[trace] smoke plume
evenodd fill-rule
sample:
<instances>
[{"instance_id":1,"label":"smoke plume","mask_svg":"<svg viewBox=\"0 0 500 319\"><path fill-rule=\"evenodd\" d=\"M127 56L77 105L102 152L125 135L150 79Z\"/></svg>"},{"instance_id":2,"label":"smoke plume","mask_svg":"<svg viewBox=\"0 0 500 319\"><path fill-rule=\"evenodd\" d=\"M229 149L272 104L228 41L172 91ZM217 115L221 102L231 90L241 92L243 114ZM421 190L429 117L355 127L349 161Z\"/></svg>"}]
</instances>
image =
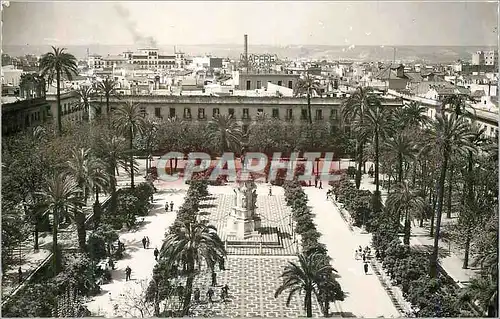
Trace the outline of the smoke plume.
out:
<instances>
[{"instance_id":1,"label":"smoke plume","mask_svg":"<svg viewBox=\"0 0 500 319\"><path fill-rule=\"evenodd\" d=\"M129 10L119 4L114 4L114 8L120 17L122 18L126 28L130 32L133 37L134 43L139 46L146 46L154 48L157 48L157 42L154 37L150 36L145 36L141 34L137 29L136 22L131 20Z\"/></svg>"}]
</instances>

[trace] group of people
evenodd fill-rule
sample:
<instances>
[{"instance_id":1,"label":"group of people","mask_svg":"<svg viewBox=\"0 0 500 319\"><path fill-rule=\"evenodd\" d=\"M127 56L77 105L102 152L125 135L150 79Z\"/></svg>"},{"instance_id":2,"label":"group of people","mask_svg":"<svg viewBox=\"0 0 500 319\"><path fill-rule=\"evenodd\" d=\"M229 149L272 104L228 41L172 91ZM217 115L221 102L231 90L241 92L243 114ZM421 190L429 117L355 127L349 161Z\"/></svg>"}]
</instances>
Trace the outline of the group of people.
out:
<instances>
[{"instance_id":1,"label":"group of people","mask_svg":"<svg viewBox=\"0 0 500 319\"><path fill-rule=\"evenodd\" d=\"M170 207L170 211L174 211L174 202L172 201L171 200L170 205L167 201L165 204L165 211L168 212L169 210L169 205Z\"/></svg>"},{"instance_id":2,"label":"group of people","mask_svg":"<svg viewBox=\"0 0 500 319\"><path fill-rule=\"evenodd\" d=\"M144 236L142 240L142 242L144 249L148 249L150 245L150 240L148 236Z\"/></svg>"},{"instance_id":3,"label":"group of people","mask_svg":"<svg viewBox=\"0 0 500 319\"><path fill-rule=\"evenodd\" d=\"M222 301L226 301L229 296L229 292L228 294L229 288L227 284L222 287L221 288L220 297ZM213 298L215 294L214 288L210 287L207 290L206 295L209 302L214 302ZM194 298L195 302L200 303L201 292L199 288L195 288L194 293Z\"/></svg>"},{"instance_id":4,"label":"group of people","mask_svg":"<svg viewBox=\"0 0 500 319\"><path fill-rule=\"evenodd\" d=\"M356 249L355 254L355 259L359 261L360 257L363 262L363 268L366 276L368 273L368 262L367 260L369 256L370 258L371 251L370 247L366 246L364 249L360 246Z\"/></svg>"}]
</instances>

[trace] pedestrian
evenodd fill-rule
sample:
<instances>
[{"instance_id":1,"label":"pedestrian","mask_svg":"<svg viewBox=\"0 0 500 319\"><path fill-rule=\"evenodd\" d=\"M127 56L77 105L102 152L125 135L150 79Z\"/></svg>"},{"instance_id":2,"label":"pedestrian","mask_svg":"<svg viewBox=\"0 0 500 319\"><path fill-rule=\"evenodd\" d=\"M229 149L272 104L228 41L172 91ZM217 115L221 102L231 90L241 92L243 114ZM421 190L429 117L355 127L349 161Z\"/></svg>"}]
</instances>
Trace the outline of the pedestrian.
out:
<instances>
[{"instance_id":1,"label":"pedestrian","mask_svg":"<svg viewBox=\"0 0 500 319\"><path fill-rule=\"evenodd\" d=\"M150 244L150 240L148 236L146 236L146 248L149 249Z\"/></svg>"},{"instance_id":2,"label":"pedestrian","mask_svg":"<svg viewBox=\"0 0 500 319\"><path fill-rule=\"evenodd\" d=\"M328 190L326 194L326 198L328 201L329 195L330 197L331 190Z\"/></svg>"},{"instance_id":3,"label":"pedestrian","mask_svg":"<svg viewBox=\"0 0 500 319\"><path fill-rule=\"evenodd\" d=\"M225 284L222 288L221 290L224 297L223 296L224 301L227 297L228 299L228 292L229 288L227 284Z\"/></svg>"},{"instance_id":4,"label":"pedestrian","mask_svg":"<svg viewBox=\"0 0 500 319\"><path fill-rule=\"evenodd\" d=\"M195 288L194 294L194 298L195 302L199 303L200 299L200 292L199 288Z\"/></svg>"},{"instance_id":5,"label":"pedestrian","mask_svg":"<svg viewBox=\"0 0 500 319\"><path fill-rule=\"evenodd\" d=\"M214 294L214 292L212 288L209 288L207 291L207 296L210 302L213 302L212 298Z\"/></svg>"},{"instance_id":6,"label":"pedestrian","mask_svg":"<svg viewBox=\"0 0 500 319\"><path fill-rule=\"evenodd\" d=\"M131 280L131 269L128 265L125 270L126 276L126 281Z\"/></svg>"},{"instance_id":7,"label":"pedestrian","mask_svg":"<svg viewBox=\"0 0 500 319\"><path fill-rule=\"evenodd\" d=\"M335 194L335 201L338 201L338 196L339 195Z\"/></svg>"},{"instance_id":8,"label":"pedestrian","mask_svg":"<svg viewBox=\"0 0 500 319\"><path fill-rule=\"evenodd\" d=\"M177 288L177 292L179 300L180 301L182 301L183 296L184 292L184 288L180 283Z\"/></svg>"},{"instance_id":9,"label":"pedestrian","mask_svg":"<svg viewBox=\"0 0 500 319\"><path fill-rule=\"evenodd\" d=\"M174 211L174 203L172 200L170 203L170 210L173 211Z\"/></svg>"},{"instance_id":10,"label":"pedestrian","mask_svg":"<svg viewBox=\"0 0 500 319\"><path fill-rule=\"evenodd\" d=\"M366 276L368 272L368 264L366 261L364 264L364 270Z\"/></svg>"},{"instance_id":11,"label":"pedestrian","mask_svg":"<svg viewBox=\"0 0 500 319\"><path fill-rule=\"evenodd\" d=\"M272 186L269 186L269 196L272 196Z\"/></svg>"},{"instance_id":12,"label":"pedestrian","mask_svg":"<svg viewBox=\"0 0 500 319\"><path fill-rule=\"evenodd\" d=\"M318 180L316 177L315 182L315 188L319 187L318 186Z\"/></svg>"},{"instance_id":13,"label":"pedestrian","mask_svg":"<svg viewBox=\"0 0 500 319\"><path fill-rule=\"evenodd\" d=\"M147 241L146 237L143 237L142 242L144 249L146 249L146 245Z\"/></svg>"},{"instance_id":14,"label":"pedestrian","mask_svg":"<svg viewBox=\"0 0 500 319\"><path fill-rule=\"evenodd\" d=\"M219 268L221 271L225 271L225 262L224 258L221 258L219 262Z\"/></svg>"},{"instance_id":15,"label":"pedestrian","mask_svg":"<svg viewBox=\"0 0 500 319\"><path fill-rule=\"evenodd\" d=\"M364 251L362 254L362 258L363 262L366 262L366 255Z\"/></svg>"},{"instance_id":16,"label":"pedestrian","mask_svg":"<svg viewBox=\"0 0 500 319\"><path fill-rule=\"evenodd\" d=\"M320 179L319 184L319 189L323 189L322 185L322 181Z\"/></svg>"},{"instance_id":17,"label":"pedestrian","mask_svg":"<svg viewBox=\"0 0 500 319\"><path fill-rule=\"evenodd\" d=\"M22 282L22 278L23 280L22 275L23 277L22 269L20 266L18 269L18 274L19 284L23 283Z\"/></svg>"},{"instance_id":18,"label":"pedestrian","mask_svg":"<svg viewBox=\"0 0 500 319\"><path fill-rule=\"evenodd\" d=\"M165 211L168 212L169 205L167 201L165 204Z\"/></svg>"},{"instance_id":19,"label":"pedestrian","mask_svg":"<svg viewBox=\"0 0 500 319\"><path fill-rule=\"evenodd\" d=\"M109 299L111 302L112 300L112 296L111 292L108 293Z\"/></svg>"},{"instance_id":20,"label":"pedestrian","mask_svg":"<svg viewBox=\"0 0 500 319\"><path fill-rule=\"evenodd\" d=\"M217 277L215 272L212 272L211 277L211 284L212 286L216 286L217 284L216 277Z\"/></svg>"},{"instance_id":21,"label":"pedestrian","mask_svg":"<svg viewBox=\"0 0 500 319\"><path fill-rule=\"evenodd\" d=\"M155 261L159 260L158 259L159 251L156 247L154 251Z\"/></svg>"}]
</instances>

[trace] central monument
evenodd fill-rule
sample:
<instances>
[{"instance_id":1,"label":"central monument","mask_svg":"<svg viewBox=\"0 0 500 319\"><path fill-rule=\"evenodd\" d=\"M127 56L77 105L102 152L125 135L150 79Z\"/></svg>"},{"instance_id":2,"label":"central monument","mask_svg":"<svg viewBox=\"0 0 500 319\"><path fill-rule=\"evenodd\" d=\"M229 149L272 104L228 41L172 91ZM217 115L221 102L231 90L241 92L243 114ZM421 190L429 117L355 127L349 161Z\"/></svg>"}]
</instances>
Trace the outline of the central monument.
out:
<instances>
[{"instance_id":1,"label":"central monument","mask_svg":"<svg viewBox=\"0 0 500 319\"><path fill-rule=\"evenodd\" d=\"M257 196L256 191L257 187L253 180L238 182L233 190L236 195L234 205L227 221L226 232L231 241L245 241L256 237L260 238L259 230L261 226L261 218L256 213L256 206Z\"/></svg>"}]
</instances>

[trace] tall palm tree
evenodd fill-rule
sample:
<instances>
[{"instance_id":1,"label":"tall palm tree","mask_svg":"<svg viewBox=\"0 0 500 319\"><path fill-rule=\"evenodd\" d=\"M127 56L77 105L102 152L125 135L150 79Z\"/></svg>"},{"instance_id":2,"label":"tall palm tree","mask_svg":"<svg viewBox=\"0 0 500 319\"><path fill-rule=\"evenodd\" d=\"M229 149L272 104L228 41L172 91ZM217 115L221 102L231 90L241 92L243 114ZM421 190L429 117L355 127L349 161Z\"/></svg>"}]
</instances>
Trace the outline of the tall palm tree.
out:
<instances>
[{"instance_id":1,"label":"tall palm tree","mask_svg":"<svg viewBox=\"0 0 500 319\"><path fill-rule=\"evenodd\" d=\"M226 256L224 245L218 235L215 226L207 225L200 223L186 223L178 221L175 226L176 231L167 235L161 250L160 258L166 260L169 264L180 263L185 264L187 280L186 281L182 315L187 316L189 312L192 290L195 274L196 267L200 267L203 260L212 271L217 262Z\"/></svg>"},{"instance_id":2,"label":"tall palm tree","mask_svg":"<svg viewBox=\"0 0 500 319\"><path fill-rule=\"evenodd\" d=\"M389 195L386 201L386 206L389 211L396 213L398 217L397 221L399 226L399 217L402 211L405 217L404 232L404 238L403 242L406 246L410 244L411 227L411 222L416 214L418 215L422 214L425 207L425 202L418 192L411 189L408 182L404 181L396 186L395 191L390 194Z\"/></svg>"},{"instance_id":3,"label":"tall palm tree","mask_svg":"<svg viewBox=\"0 0 500 319\"><path fill-rule=\"evenodd\" d=\"M283 282L278 288L275 293L275 299L286 290L289 290L286 304L288 307L295 294L305 292L304 303L307 317L312 317L312 296L313 294L318 298L320 286L325 284L325 281L332 281L331 273L337 271L327 263L325 261L324 255L317 252L313 252L310 254L301 254L297 257L299 258L299 263L289 262L280 277L283 278ZM331 282L332 286L336 283Z\"/></svg>"},{"instance_id":4,"label":"tall palm tree","mask_svg":"<svg viewBox=\"0 0 500 319\"><path fill-rule=\"evenodd\" d=\"M207 128L208 132L208 138L214 143L219 144L221 155L228 149L231 150L236 150L240 149L240 144L242 137L242 133L241 129L239 125L231 115L216 115L208 124Z\"/></svg>"},{"instance_id":5,"label":"tall palm tree","mask_svg":"<svg viewBox=\"0 0 500 319\"><path fill-rule=\"evenodd\" d=\"M40 194L43 199L43 205L45 214L52 214L53 218L52 234L53 238L52 248L53 252L54 272L54 276L58 273L60 268L59 255L57 241L58 228L60 221L60 217L67 211L75 211L81 203L80 195L81 191L78 187L77 182L70 176L64 173L58 173L48 178L45 188Z\"/></svg>"},{"instance_id":6,"label":"tall palm tree","mask_svg":"<svg viewBox=\"0 0 500 319\"><path fill-rule=\"evenodd\" d=\"M398 183L403 183L403 171L404 163L409 161L413 159L416 154L417 150L416 144L407 132L408 131L404 131L398 133L393 137L386 140L385 145L391 152L396 153L397 157L398 173Z\"/></svg>"},{"instance_id":7,"label":"tall palm tree","mask_svg":"<svg viewBox=\"0 0 500 319\"><path fill-rule=\"evenodd\" d=\"M320 86L319 81L307 73L305 75L299 78L295 86L294 91L294 96L300 96L304 94L306 95L307 99L308 114L308 118L309 124L312 124L311 98L311 97L314 92L319 95L320 91L319 86Z\"/></svg>"},{"instance_id":8,"label":"tall palm tree","mask_svg":"<svg viewBox=\"0 0 500 319\"><path fill-rule=\"evenodd\" d=\"M466 152L473 149L470 143L471 133L467 123L463 117L453 114L449 115L437 116L431 127L428 131L428 137L426 141L426 147L437 147L441 158L440 171L439 177L437 183L437 196L436 219L436 224L434 238L434 246L430 261L430 276L436 279L437 275L438 251L442 212L443 208L444 188L446 177L446 173L448 169L448 163L452 154Z\"/></svg>"},{"instance_id":9,"label":"tall palm tree","mask_svg":"<svg viewBox=\"0 0 500 319\"><path fill-rule=\"evenodd\" d=\"M134 189L134 172L135 168L134 163L134 154L133 141L136 134L140 134L143 132L145 124L145 115L141 112L139 103L134 103L130 101L126 101L122 106L116 109L113 123L115 128L121 133L128 138L129 144L129 167L131 179L131 188Z\"/></svg>"},{"instance_id":10,"label":"tall palm tree","mask_svg":"<svg viewBox=\"0 0 500 319\"><path fill-rule=\"evenodd\" d=\"M86 204L88 198L94 189L105 189L107 182L107 176L105 173L105 165L101 160L91 156L91 148L80 148L82 149L73 148L71 151L71 157L66 163L66 171L76 181L79 188L81 190L80 197L82 204L75 212L75 220L78 234L79 246L82 251L85 251L86 245L85 216L83 210L83 204ZM99 216L93 216L98 220L96 224L99 224ZM96 193L96 200L98 203L98 196Z\"/></svg>"},{"instance_id":11,"label":"tall palm tree","mask_svg":"<svg viewBox=\"0 0 500 319\"><path fill-rule=\"evenodd\" d=\"M95 91L99 94L105 97L106 101L106 115L110 120L110 98L113 97L118 97L117 92L117 90L118 82L117 82L111 78L108 77L103 80L99 82L96 83L95 87Z\"/></svg>"},{"instance_id":12,"label":"tall palm tree","mask_svg":"<svg viewBox=\"0 0 500 319\"><path fill-rule=\"evenodd\" d=\"M76 102L76 106L80 109L83 109L86 119L88 116L88 119L92 120L90 117L91 112L90 111L90 99L93 95L94 89L92 86L80 86L76 91L77 94L80 100Z\"/></svg>"},{"instance_id":13,"label":"tall palm tree","mask_svg":"<svg viewBox=\"0 0 500 319\"><path fill-rule=\"evenodd\" d=\"M429 123L430 119L425 113L427 112L427 108L423 106L416 102L411 102L409 105L402 109L404 118L403 119L403 123L404 127L419 127L420 125L424 125Z\"/></svg>"},{"instance_id":14,"label":"tall palm tree","mask_svg":"<svg viewBox=\"0 0 500 319\"><path fill-rule=\"evenodd\" d=\"M372 94L373 90L371 87L358 87L354 93L346 100L342 106L342 112L344 121L354 122L352 121L357 120L357 125L363 126L365 119L365 115L370 104L375 103L374 101L378 98ZM355 179L356 187L360 189L363 160L363 151L365 140L361 137L357 135L357 142L358 168Z\"/></svg>"},{"instance_id":15,"label":"tall palm tree","mask_svg":"<svg viewBox=\"0 0 500 319\"><path fill-rule=\"evenodd\" d=\"M117 202L116 185L116 173L119 167L127 167L128 156L125 147L125 142L124 138L120 136L116 136L114 131L105 129L105 130L99 133L94 140L93 149L97 157L105 163L105 168L107 173L108 185L111 196L111 210L113 213L116 209ZM98 199L99 187L95 187L96 195L96 200Z\"/></svg>"},{"instance_id":16,"label":"tall palm tree","mask_svg":"<svg viewBox=\"0 0 500 319\"><path fill-rule=\"evenodd\" d=\"M71 81L73 75L78 74L77 61L74 55L65 52L66 48L57 48L52 45L53 52L49 52L42 56L39 65L42 78L43 77L47 77L49 86L51 85L55 75L57 93L56 97L57 101L57 125L59 134L62 134L61 114L62 115L60 96L60 86L61 78L64 77Z\"/></svg>"},{"instance_id":17,"label":"tall palm tree","mask_svg":"<svg viewBox=\"0 0 500 319\"><path fill-rule=\"evenodd\" d=\"M380 100L374 99L366 111L364 121L357 126L356 129L361 139L366 140L373 137L375 168L375 181L376 189L374 193L374 207L375 211L379 211L381 208L379 182L379 163L380 155L379 157L380 149L380 140L385 140L386 137L390 135L392 128L391 113L381 105Z\"/></svg>"},{"instance_id":18,"label":"tall palm tree","mask_svg":"<svg viewBox=\"0 0 500 319\"><path fill-rule=\"evenodd\" d=\"M156 119L152 117L146 117L144 121L144 126L143 130L141 134L141 138L143 142L144 147L147 153L146 164L146 172L148 172L150 167L149 166L149 157L152 156L153 148L157 145L158 133L160 122Z\"/></svg>"}]
</instances>

